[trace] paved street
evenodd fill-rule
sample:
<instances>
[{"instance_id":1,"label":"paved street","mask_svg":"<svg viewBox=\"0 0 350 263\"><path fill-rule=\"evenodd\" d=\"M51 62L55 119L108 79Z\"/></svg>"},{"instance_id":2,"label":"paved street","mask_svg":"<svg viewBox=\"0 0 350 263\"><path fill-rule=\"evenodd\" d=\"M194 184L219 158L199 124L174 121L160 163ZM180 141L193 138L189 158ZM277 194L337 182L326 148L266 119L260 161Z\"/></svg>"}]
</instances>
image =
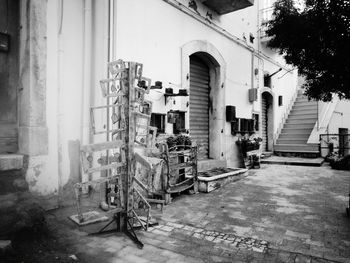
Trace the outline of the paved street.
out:
<instances>
[{"instance_id":1,"label":"paved street","mask_svg":"<svg viewBox=\"0 0 350 263\"><path fill-rule=\"evenodd\" d=\"M78 229L62 215L68 211L61 210L50 217L55 228L62 238L74 245L78 257L84 262L99 259L99 262L350 262L350 218L346 217L345 210L348 200L350 172L331 170L328 166L312 167L273 165L264 165L258 170L250 170L245 178L227 185L208 194L184 195L175 198L172 204L166 206L162 214L155 212L154 216L158 218L160 225L147 232L139 231L138 236L146 246L140 251L129 239L120 233L107 236L91 237L86 235L89 230L84 228Z\"/></svg>"}]
</instances>

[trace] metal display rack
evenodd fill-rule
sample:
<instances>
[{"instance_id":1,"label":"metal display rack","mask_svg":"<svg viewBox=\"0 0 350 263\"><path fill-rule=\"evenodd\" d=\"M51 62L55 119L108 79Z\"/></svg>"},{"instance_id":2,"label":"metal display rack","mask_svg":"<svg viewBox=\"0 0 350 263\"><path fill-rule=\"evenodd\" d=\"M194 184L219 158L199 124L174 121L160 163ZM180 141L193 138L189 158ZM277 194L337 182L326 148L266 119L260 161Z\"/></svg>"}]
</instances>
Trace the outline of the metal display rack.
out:
<instances>
[{"instance_id":1,"label":"metal display rack","mask_svg":"<svg viewBox=\"0 0 350 263\"><path fill-rule=\"evenodd\" d=\"M112 183L115 187L112 191L107 194L108 203L108 207L111 208L111 200L118 200L118 204L112 211L114 212L113 219L97 233L105 233L108 226L115 222L117 226L117 231L122 231L128 236L141 248L144 247L142 243L137 237L134 231L136 225L146 230L149 226L150 210L150 205L144 196L138 190L134 188L135 168L135 155L134 146L139 145L146 148L149 143L150 137L149 131L153 130L154 135L154 128L149 126L152 109L152 103L145 100L145 95L149 92L151 81L149 79L142 77L142 73L143 65L135 62L126 62L119 60L108 63L111 78L100 81L102 95L106 100L106 105L90 108L92 134L107 134L107 141L105 142L80 146L82 174L87 178L93 178L93 174L104 172L105 176L101 176L97 179L91 179L87 181L75 184L75 193L77 202L78 218L80 223L85 220L80 203L82 190L87 187ZM105 110L107 125L102 129L98 130L95 121L95 113L99 110ZM105 154L104 158L106 161L102 163L101 158L95 163L94 158L101 152ZM141 201L143 203L142 208L146 213L146 218L139 216L140 207L139 206ZM115 100L110 103L111 99Z\"/></svg>"}]
</instances>

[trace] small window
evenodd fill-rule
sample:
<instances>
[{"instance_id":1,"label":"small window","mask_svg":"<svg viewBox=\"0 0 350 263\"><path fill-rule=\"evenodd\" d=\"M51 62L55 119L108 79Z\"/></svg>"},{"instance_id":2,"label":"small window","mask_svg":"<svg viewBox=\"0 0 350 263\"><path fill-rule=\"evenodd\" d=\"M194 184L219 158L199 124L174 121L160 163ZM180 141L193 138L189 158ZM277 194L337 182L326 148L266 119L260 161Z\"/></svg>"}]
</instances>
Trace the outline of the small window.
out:
<instances>
[{"instance_id":1,"label":"small window","mask_svg":"<svg viewBox=\"0 0 350 263\"><path fill-rule=\"evenodd\" d=\"M178 134L186 131L185 128L185 112L177 111L176 114L176 120L173 126L173 132L174 134Z\"/></svg>"},{"instance_id":2,"label":"small window","mask_svg":"<svg viewBox=\"0 0 350 263\"><path fill-rule=\"evenodd\" d=\"M272 88L271 87L271 76L268 74L264 74L264 87Z\"/></svg>"},{"instance_id":3,"label":"small window","mask_svg":"<svg viewBox=\"0 0 350 263\"><path fill-rule=\"evenodd\" d=\"M254 126L254 131L259 131L259 114L253 114Z\"/></svg>"},{"instance_id":4,"label":"small window","mask_svg":"<svg viewBox=\"0 0 350 263\"><path fill-rule=\"evenodd\" d=\"M152 113L151 116L151 126L153 126L157 128L157 133L165 133L165 114Z\"/></svg>"},{"instance_id":5,"label":"small window","mask_svg":"<svg viewBox=\"0 0 350 263\"><path fill-rule=\"evenodd\" d=\"M280 95L278 98L278 104L279 106L283 106L283 96Z\"/></svg>"}]
</instances>

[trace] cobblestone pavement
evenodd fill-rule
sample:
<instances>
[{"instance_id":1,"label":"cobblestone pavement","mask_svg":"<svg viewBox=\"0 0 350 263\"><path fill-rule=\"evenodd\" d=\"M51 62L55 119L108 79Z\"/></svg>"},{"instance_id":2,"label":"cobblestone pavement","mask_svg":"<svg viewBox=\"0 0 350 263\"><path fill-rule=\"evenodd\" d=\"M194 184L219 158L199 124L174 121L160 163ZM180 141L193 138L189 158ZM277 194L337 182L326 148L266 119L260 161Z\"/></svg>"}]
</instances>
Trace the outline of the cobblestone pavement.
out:
<instances>
[{"instance_id":1,"label":"cobblestone pavement","mask_svg":"<svg viewBox=\"0 0 350 263\"><path fill-rule=\"evenodd\" d=\"M76 247L78 257L84 262L127 262L270 262L311 262L315 263L334 262L350 262L350 218L346 217L345 210L348 200L350 172L331 170L328 166L316 167L262 165L261 169L248 171L248 176L239 181L231 183L208 194L184 195L175 198L172 204L165 207L163 213L154 213L160 224L146 232L141 230L137 232L138 237L145 245L143 249L139 249L122 233L105 236L86 236L91 229L83 228L79 229L65 218L63 209L51 218L53 227L60 233L60 237Z\"/></svg>"}]
</instances>

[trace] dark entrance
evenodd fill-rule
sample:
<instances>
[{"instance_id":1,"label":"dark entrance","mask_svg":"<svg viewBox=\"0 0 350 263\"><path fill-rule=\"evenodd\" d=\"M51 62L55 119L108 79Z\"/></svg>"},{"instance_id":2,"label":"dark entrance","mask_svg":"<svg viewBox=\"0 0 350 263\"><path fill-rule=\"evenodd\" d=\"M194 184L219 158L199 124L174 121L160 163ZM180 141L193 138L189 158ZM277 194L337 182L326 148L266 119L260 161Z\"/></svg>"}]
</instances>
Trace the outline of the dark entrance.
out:
<instances>
[{"instance_id":1,"label":"dark entrance","mask_svg":"<svg viewBox=\"0 0 350 263\"><path fill-rule=\"evenodd\" d=\"M18 135L17 102L17 96L19 73L18 61L19 57L19 0L0 0L0 34L2 35L0 46L0 153L13 153L18 151ZM10 42L3 40L9 38ZM9 44L7 50L6 46L7 42Z\"/></svg>"},{"instance_id":2,"label":"dark entrance","mask_svg":"<svg viewBox=\"0 0 350 263\"><path fill-rule=\"evenodd\" d=\"M209 68L205 62L201 58L194 54L190 56L190 117L189 122L190 134L193 140L197 143L198 147L198 160L209 159L209 95L210 91L209 86L210 81L209 74Z\"/></svg>"},{"instance_id":3,"label":"dark entrance","mask_svg":"<svg viewBox=\"0 0 350 263\"><path fill-rule=\"evenodd\" d=\"M267 92L263 92L262 95L262 140L263 138L262 145L262 151L272 151L273 145L273 98L271 94Z\"/></svg>"}]
</instances>

